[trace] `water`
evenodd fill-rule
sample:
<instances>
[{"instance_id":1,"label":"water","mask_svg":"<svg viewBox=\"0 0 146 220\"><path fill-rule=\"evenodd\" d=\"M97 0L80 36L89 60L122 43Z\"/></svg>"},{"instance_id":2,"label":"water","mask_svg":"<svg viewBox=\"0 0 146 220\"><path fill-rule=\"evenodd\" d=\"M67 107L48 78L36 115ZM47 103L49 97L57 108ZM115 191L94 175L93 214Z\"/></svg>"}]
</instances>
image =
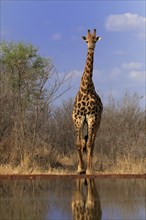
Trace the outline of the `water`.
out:
<instances>
[{"instance_id":1,"label":"water","mask_svg":"<svg viewBox=\"0 0 146 220\"><path fill-rule=\"evenodd\" d=\"M82 216L82 219L97 220L146 220L146 179L132 178L94 178L89 179L81 178L73 178L67 177L65 178L57 178L36 180L21 180L0 180L0 220L71 220L69 219L79 220Z\"/></svg>"}]
</instances>

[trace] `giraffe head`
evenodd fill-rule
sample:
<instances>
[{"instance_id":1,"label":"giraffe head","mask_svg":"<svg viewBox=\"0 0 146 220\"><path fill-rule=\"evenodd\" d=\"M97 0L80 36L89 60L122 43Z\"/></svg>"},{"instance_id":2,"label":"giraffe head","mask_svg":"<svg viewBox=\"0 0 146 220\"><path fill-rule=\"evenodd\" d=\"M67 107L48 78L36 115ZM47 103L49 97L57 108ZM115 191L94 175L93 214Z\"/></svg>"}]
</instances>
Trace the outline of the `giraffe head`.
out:
<instances>
[{"instance_id":1,"label":"giraffe head","mask_svg":"<svg viewBox=\"0 0 146 220\"><path fill-rule=\"evenodd\" d=\"M82 39L85 40L88 46L88 49L94 50L97 40L98 41L102 38L98 36L96 36L96 30L95 28L92 34L91 34L89 29L85 38L85 36L82 36Z\"/></svg>"}]
</instances>

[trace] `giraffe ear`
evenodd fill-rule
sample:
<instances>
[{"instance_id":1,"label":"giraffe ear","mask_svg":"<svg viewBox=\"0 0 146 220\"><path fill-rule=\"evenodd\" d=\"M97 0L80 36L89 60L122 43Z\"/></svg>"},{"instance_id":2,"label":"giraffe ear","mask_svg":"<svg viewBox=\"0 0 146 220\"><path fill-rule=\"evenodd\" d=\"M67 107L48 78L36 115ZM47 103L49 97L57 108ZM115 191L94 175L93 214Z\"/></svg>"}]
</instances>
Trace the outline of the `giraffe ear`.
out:
<instances>
[{"instance_id":1,"label":"giraffe ear","mask_svg":"<svg viewBox=\"0 0 146 220\"><path fill-rule=\"evenodd\" d=\"M102 40L101 39L101 37L96 37L96 41Z\"/></svg>"},{"instance_id":2,"label":"giraffe ear","mask_svg":"<svg viewBox=\"0 0 146 220\"><path fill-rule=\"evenodd\" d=\"M81 37L83 38L81 39L86 40L86 37L84 36Z\"/></svg>"}]
</instances>

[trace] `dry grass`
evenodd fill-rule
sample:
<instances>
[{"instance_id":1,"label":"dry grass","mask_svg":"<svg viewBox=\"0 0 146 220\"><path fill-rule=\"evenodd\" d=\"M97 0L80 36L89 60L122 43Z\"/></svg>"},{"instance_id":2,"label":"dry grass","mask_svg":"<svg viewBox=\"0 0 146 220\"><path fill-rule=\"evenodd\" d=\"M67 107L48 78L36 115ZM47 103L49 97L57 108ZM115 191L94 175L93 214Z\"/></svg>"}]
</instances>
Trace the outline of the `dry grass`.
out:
<instances>
[{"instance_id":1,"label":"dry grass","mask_svg":"<svg viewBox=\"0 0 146 220\"><path fill-rule=\"evenodd\" d=\"M128 174L144 174L146 170L146 159L141 160L140 158L140 160L136 160L124 157L125 158L120 158L117 163L116 166L115 166L113 171L115 172L113 173Z\"/></svg>"},{"instance_id":2,"label":"dry grass","mask_svg":"<svg viewBox=\"0 0 146 220\"><path fill-rule=\"evenodd\" d=\"M47 164L40 166L40 162L34 166L30 166L30 161L27 157L25 160L25 163L16 167L12 167L11 165L1 165L0 168L0 174L10 174L8 175L17 174L47 174L52 174L61 175L70 174L74 174L76 173L77 163L77 153L73 153L73 155L71 156L57 157L57 161L55 163L55 167L51 167L49 163L48 167ZM116 160L116 162L114 162L107 157L103 157L101 158L97 156L94 156L93 160L94 168L94 173L97 174L145 174L146 166L146 158L144 159L133 159L132 156L128 155L126 156L121 157L119 156Z\"/></svg>"},{"instance_id":3,"label":"dry grass","mask_svg":"<svg viewBox=\"0 0 146 220\"><path fill-rule=\"evenodd\" d=\"M33 141L33 130L29 130L33 127L33 121L29 120L25 120L28 127L25 128L26 134L23 138L20 132L19 125L17 130L13 127L0 137L1 140L0 145L0 174L71 174L76 173L78 158L75 143L75 131L71 117L72 107L72 99L67 102L63 103L60 107L52 108L52 114L48 117L48 110L46 109L46 115L48 118L44 120L44 113L38 122L38 126L36 130L35 141ZM95 144L93 164L95 173L110 174L108 173L123 174L141 174L145 173L146 167L146 163L145 132L146 128L145 124L146 120L146 112L139 108L139 96L136 94L131 95L126 93L121 100L114 100L114 97L109 97L109 102L106 107L105 105L100 127ZM2 130L8 127L3 125Z\"/></svg>"}]
</instances>

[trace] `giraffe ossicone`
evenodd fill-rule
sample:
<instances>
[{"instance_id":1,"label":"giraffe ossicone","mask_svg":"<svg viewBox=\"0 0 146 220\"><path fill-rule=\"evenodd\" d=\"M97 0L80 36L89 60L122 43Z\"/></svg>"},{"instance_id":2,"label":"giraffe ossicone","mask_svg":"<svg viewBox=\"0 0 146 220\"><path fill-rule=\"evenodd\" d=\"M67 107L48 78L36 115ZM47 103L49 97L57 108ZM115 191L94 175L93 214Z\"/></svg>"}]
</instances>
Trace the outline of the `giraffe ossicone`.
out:
<instances>
[{"instance_id":1,"label":"giraffe ossicone","mask_svg":"<svg viewBox=\"0 0 146 220\"><path fill-rule=\"evenodd\" d=\"M78 165L77 173L82 174L82 173L91 174L92 172L92 162L94 146L95 139L97 131L100 125L101 118L103 109L103 107L101 99L97 93L96 93L94 85L92 78L93 72L94 51L96 44L96 42L100 40L102 38L98 36L96 36L96 30L95 28L93 32L91 35L90 30L87 31L87 35L81 37L86 41L88 48L86 62L84 71L81 79L80 86L79 90L75 98L72 115L73 121L75 126L76 134L76 147L78 151L79 162ZM87 152L87 166L85 170L85 168L83 158L83 152ZM84 131L86 126L86 132L84 132Z\"/></svg>"}]
</instances>

